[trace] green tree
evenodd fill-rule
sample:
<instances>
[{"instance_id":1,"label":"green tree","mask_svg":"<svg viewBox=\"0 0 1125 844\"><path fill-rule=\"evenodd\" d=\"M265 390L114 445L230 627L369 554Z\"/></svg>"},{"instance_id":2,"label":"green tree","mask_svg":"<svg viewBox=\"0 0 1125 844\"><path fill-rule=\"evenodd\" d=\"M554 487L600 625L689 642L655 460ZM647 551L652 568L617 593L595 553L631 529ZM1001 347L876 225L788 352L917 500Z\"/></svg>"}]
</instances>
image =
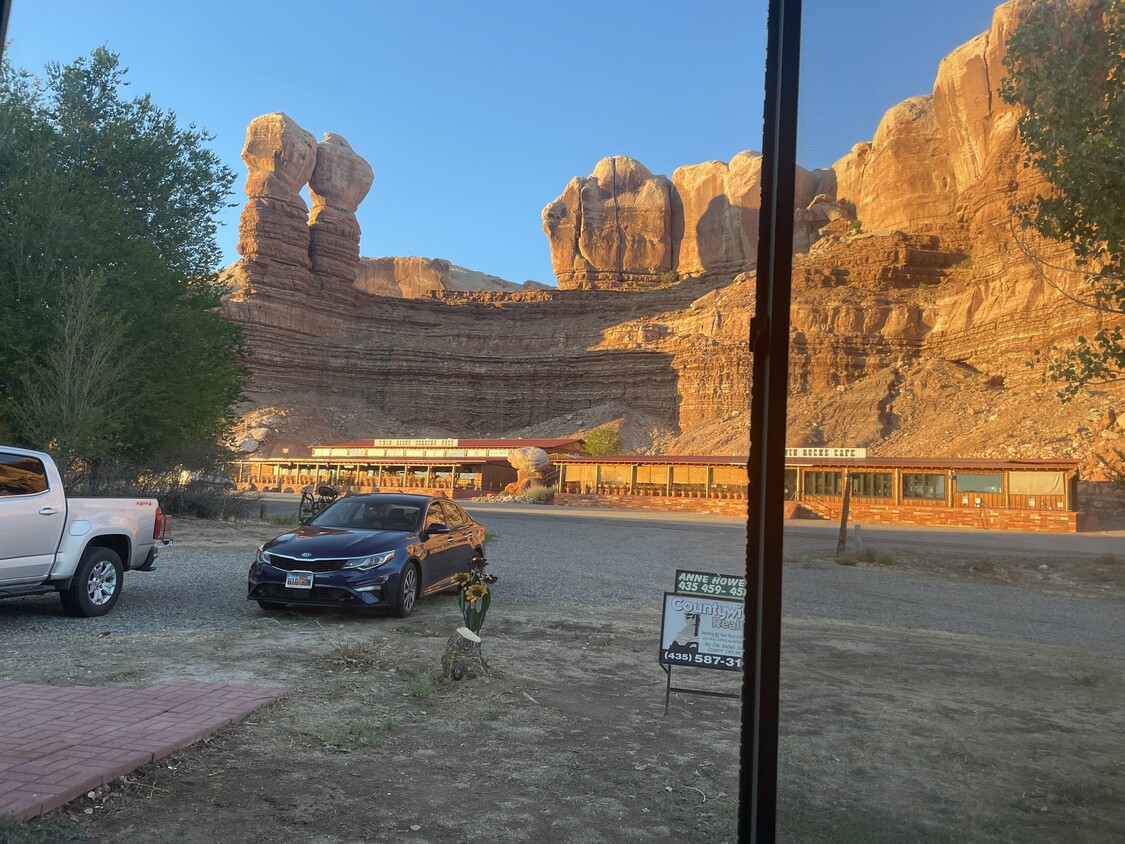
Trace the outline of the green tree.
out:
<instances>
[{"instance_id":1,"label":"green tree","mask_svg":"<svg viewBox=\"0 0 1125 844\"><path fill-rule=\"evenodd\" d=\"M1125 163L1122 158L1125 147L1125 0L1033 0L1023 7L1021 19L1009 37L1005 65L1008 75L1001 81L1000 96L1006 103L1022 108L1018 131L1025 146L1025 166L1037 168L1053 188L1047 196L1039 196L1014 208L1019 228L1067 245L1073 256L1072 267L1053 266L1039 258L1040 269L1077 273L1082 280L1078 301L1110 314L1125 315ZM1120 326L1080 338L1073 347L1056 351L1049 363L1048 376L1061 385L1059 397L1069 400L1087 385L1114 382L1125 377L1125 338Z\"/></svg>"},{"instance_id":2,"label":"green tree","mask_svg":"<svg viewBox=\"0 0 1125 844\"><path fill-rule=\"evenodd\" d=\"M174 112L159 110L148 95L125 98L126 72L113 52L102 47L68 65L49 64L42 79L4 64L0 73L0 336L0 434L87 464L112 457L145 462L162 452L214 441L229 427L232 406L240 396L245 370L239 359L245 354L239 328L219 317L222 289L213 270L219 265L215 213L224 206L235 176L206 145L213 138L193 125L181 129Z\"/></svg>"},{"instance_id":3,"label":"green tree","mask_svg":"<svg viewBox=\"0 0 1125 844\"><path fill-rule=\"evenodd\" d=\"M584 447L587 454L591 456L599 456L613 454L621 454L623 446L618 433L615 429L607 427L601 427L589 431L584 438Z\"/></svg>"}]
</instances>

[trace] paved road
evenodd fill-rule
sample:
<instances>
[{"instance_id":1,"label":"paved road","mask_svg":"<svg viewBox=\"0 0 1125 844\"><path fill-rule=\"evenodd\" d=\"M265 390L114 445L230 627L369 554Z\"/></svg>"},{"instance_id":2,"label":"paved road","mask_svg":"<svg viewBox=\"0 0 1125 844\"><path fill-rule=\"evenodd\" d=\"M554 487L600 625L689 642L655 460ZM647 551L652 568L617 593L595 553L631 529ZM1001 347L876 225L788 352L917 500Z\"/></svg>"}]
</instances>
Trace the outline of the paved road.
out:
<instances>
[{"instance_id":1,"label":"paved road","mask_svg":"<svg viewBox=\"0 0 1125 844\"><path fill-rule=\"evenodd\" d=\"M661 594L670 587L677 567L738 574L745 566L745 526L739 519L702 515L676 515L469 503L468 508L485 523L493 537L487 552L493 569L501 578L496 598L547 602L553 615L564 612L565 602L595 603L600 599L650 608L658 619ZM928 629L1111 651L1125 651L1125 605L1105 601L1047 596L1028 589L958 583L836 566L812 569L790 564L784 572L784 610L787 617L848 620L893 628ZM262 616L256 605L245 601L245 576L254 544L239 552L178 548L164 553L158 572L127 574L124 595L112 614L102 619L74 620L63 618L56 595L0 601L0 644L94 636L104 630L125 635L177 635L186 631L261 623ZM1121 551L1122 539L1103 535L1051 537L1035 534L876 529L864 528L864 542L971 548L1046 551L1056 542L1078 554L1097 554L1103 544ZM786 526L787 551L834 550L837 531L830 525L799 523Z\"/></svg>"},{"instance_id":2,"label":"paved road","mask_svg":"<svg viewBox=\"0 0 1125 844\"><path fill-rule=\"evenodd\" d=\"M509 576L499 585L515 597L534 600L541 593L540 580L561 595L580 595L587 591L658 607L661 594L670 588L677 567L737 574L745 569L745 528L739 520L714 518L670 521L599 513L594 517L538 512L506 512L499 508L485 511L469 506L498 538L487 553L496 573ZM835 619L912 629L928 629L1112 651L1125 651L1125 605L1107 601L1049 596L1028 589L962 583L836 566L814 569L790 564L783 572L783 611L789 617ZM797 525L786 528L788 550L835 550L836 529ZM948 540L948 534L880 532L877 539L865 528L864 541L914 542ZM529 579L509 575L527 570Z\"/></svg>"}]
</instances>

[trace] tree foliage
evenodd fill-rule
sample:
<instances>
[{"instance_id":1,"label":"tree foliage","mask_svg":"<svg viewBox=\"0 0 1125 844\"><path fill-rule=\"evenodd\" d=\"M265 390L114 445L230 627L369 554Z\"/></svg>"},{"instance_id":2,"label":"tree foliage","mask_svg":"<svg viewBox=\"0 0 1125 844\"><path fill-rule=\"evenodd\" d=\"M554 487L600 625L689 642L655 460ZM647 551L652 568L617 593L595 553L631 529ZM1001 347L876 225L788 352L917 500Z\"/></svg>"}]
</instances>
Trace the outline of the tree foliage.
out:
<instances>
[{"instance_id":1,"label":"tree foliage","mask_svg":"<svg viewBox=\"0 0 1125 844\"><path fill-rule=\"evenodd\" d=\"M1024 166L1038 168L1053 190L1015 208L1019 227L1068 245L1074 264L1066 269L1082 277L1079 301L1111 314L1125 314L1125 118L1125 0L1029 0L1009 38L1000 95L1005 102L1023 109L1018 128L1026 151ZM1071 398L1086 386L1125 378L1125 340L1119 327L1101 331L1056 354L1049 366L1050 377L1061 385L1060 397Z\"/></svg>"},{"instance_id":2,"label":"tree foliage","mask_svg":"<svg viewBox=\"0 0 1125 844\"><path fill-rule=\"evenodd\" d=\"M584 447L587 454L591 456L600 456L612 454L621 454L623 446L618 433L615 429L607 427L601 427L589 431L584 438Z\"/></svg>"},{"instance_id":3,"label":"tree foliage","mask_svg":"<svg viewBox=\"0 0 1125 844\"><path fill-rule=\"evenodd\" d=\"M218 312L222 290L213 271L219 265L215 214L225 203L235 176L206 145L213 138L193 125L181 129L174 112L160 110L147 95L126 99L126 72L115 53L100 48L68 65L49 64L42 79L4 64L0 76L0 335L0 437L51 450L66 461L94 462L112 457L145 461L164 451L216 440L229 426L231 407L241 394L243 345L238 327L222 320Z\"/></svg>"}]
</instances>

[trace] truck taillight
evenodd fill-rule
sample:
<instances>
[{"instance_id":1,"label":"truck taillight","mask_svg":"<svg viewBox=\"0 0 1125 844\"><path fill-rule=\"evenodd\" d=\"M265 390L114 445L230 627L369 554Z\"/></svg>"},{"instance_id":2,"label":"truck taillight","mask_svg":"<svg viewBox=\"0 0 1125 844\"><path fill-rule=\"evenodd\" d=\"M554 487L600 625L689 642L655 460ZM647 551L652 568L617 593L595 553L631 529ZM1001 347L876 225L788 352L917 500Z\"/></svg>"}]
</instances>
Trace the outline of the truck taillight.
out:
<instances>
[{"instance_id":1,"label":"truck taillight","mask_svg":"<svg viewBox=\"0 0 1125 844\"><path fill-rule=\"evenodd\" d=\"M164 514L162 508L158 506L156 510L153 535L153 539L168 539L171 533L170 518Z\"/></svg>"}]
</instances>

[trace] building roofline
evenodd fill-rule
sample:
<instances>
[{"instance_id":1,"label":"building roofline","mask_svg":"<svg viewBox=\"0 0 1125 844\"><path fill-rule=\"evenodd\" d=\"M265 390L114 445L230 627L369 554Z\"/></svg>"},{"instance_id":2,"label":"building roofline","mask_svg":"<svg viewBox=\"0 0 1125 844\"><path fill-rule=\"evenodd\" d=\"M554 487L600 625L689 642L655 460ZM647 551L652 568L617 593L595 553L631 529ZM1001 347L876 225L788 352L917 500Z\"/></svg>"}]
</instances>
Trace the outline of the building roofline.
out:
<instances>
[{"instance_id":1,"label":"building roofline","mask_svg":"<svg viewBox=\"0 0 1125 844\"><path fill-rule=\"evenodd\" d=\"M956 458L916 458L894 457L833 458L786 457L785 466L800 467L823 466L833 468L853 468L866 469L889 468L980 469L992 468L1001 469L1075 469L1081 465L1081 461L1068 459ZM744 456L700 455L605 455L596 457L556 457L554 463L661 465L689 464L720 465L746 465L748 458Z\"/></svg>"},{"instance_id":2,"label":"building roofline","mask_svg":"<svg viewBox=\"0 0 1125 844\"><path fill-rule=\"evenodd\" d=\"M574 437L564 438L531 438L509 439L413 438L417 443L424 443L428 440L448 440L456 444L444 446L422 445L409 445L410 438L399 438L395 440L396 445L379 444L381 440L371 438L338 443L311 444L307 448L390 448L400 446L406 448L519 448L526 447L555 448L584 442L584 438Z\"/></svg>"}]
</instances>

